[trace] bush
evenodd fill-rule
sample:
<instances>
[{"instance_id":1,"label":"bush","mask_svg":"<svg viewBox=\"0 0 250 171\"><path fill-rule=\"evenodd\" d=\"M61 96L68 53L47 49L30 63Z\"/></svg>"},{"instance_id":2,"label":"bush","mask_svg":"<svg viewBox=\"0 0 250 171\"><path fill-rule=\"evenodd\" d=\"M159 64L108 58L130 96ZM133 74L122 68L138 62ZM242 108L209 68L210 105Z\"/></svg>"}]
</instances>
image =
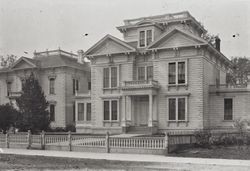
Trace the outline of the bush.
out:
<instances>
[{"instance_id":1,"label":"bush","mask_svg":"<svg viewBox=\"0 0 250 171\"><path fill-rule=\"evenodd\" d=\"M66 131L76 132L76 128L75 125L71 124L73 125L67 125L66 127Z\"/></svg>"},{"instance_id":2,"label":"bush","mask_svg":"<svg viewBox=\"0 0 250 171\"><path fill-rule=\"evenodd\" d=\"M203 148L210 148L211 142L210 144L211 139L210 141L211 137L211 133L210 130L198 130L200 131L196 131L194 134L196 139L196 145Z\"/></svg>"}]
</instances>

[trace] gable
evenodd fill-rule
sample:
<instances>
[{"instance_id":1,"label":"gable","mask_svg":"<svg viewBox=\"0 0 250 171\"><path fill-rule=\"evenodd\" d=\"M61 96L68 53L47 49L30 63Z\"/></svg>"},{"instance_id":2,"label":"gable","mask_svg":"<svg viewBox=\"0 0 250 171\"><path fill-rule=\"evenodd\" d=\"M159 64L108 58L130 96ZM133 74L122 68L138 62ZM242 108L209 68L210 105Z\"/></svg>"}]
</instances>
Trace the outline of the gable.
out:
<instances>
[{"instance_id":1,"label":"gable","mask_svg":"<svg viewBox=\"0 0 250 171\"><path fill-rule=\"evenodd\" d=\"M200 40L200 38L197 38L193 35L189 35L180 31L176 30L169 33L170 34L165 35L158 40L154 42L153 43L153 44L149 46L149 49L160 48L170 48L175 47L192 46L199 45L207 43L204 41Z\"/></svg>"},{"instance_id":2,"label":"gable","mask_svg":"<svg viewBox=\"0 0 250 171\"><path fill-rule=\"evenodd\" d=\"M12 67L12 69L19 69L30 68L31 68L35 67L23 60L21 61Z\"/></svg>"},{"instance_id":3,"label":"gable","mask_svg":"<svg viewBox=\"0 0 250 171\"><path fill-rule=\"evenodd\" d=\"M91 52L94 54L111 54L116 53L129 51L131 49L129 49L125 47L110 39L109 39L104 42L98 47L93 51Z\"/></svg>"},{"instance_id":4,"label":"gable","mask_svg":"<svg viewBox=\"0 0 250 171\"><path fill-rule=\"evenodd\" d=\"M107 35L88 50L87 50L85 54L91 56L99 55L112 54L119 53L132 52L136 50L128 44L122 41L121 40L110 35Z\"/></svg>"}]
</instances>

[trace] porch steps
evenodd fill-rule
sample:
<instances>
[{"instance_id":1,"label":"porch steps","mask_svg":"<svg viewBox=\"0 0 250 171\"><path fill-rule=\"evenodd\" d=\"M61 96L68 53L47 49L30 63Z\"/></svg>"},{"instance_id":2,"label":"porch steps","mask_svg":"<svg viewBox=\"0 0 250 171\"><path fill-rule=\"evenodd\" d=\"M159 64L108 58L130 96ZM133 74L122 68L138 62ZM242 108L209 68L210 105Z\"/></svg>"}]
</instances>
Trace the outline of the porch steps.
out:
<instances>
[{"instance_id":1,"label":"porch steps","mask_svg":"<svg viewBox=\"0 0 250 171\"><path fill-rule=\"evenodd\" d=\"M148 135L152 134L152 129L146 126L131 126L130 128L129 126L127 133L130 134L139 134L146 135L144 134Z\"/></svg>"}]
</instances>

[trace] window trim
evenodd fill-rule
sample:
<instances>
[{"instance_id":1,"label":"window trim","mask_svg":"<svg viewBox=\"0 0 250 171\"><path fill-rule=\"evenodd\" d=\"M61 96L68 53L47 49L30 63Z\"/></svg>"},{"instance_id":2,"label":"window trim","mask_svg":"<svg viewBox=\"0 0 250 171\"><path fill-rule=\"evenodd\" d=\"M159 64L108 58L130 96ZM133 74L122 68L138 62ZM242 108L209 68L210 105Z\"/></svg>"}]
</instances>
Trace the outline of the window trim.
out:
<instances>
[{"instance_id":1,"label":"window trim","mask_svg":"<svg viewBox=\"0 0 250 171\"><path fill-rule=\"evenodd\" d=\"M117 89L119 86L119 72L120 74L119 70L119 66L111 66L107 67L103 67L103 77L102 75L103 79L103 89ZM112 86L111 83L112 85L111 77L112 79L111 74L112 72L111 71L112 69L110 68L116 68L117 72L116 75L117 73L117 82L116 87L112 87ZM109 80L109 86L108 87L104 87L104 69L108 69L109 71L109 78L108 76Z\"/></svg>"},{"instance_id":2,"label":"window trim","mask_svg":"<svg viewBox=\"0 0 250 171\"><path fill-rule=\"evenodd\" d=\"M120 108L120 103L119 105L120 100L118 99L104 99L103 102L103 122L119 122ZM116 101L117 103L117 120L112 120L112 104L111 106L112 102L112 101ZM104 103L105 101L109 101L109 120L104 120Z\"/></svg>"},{"instance_id":3,"label":"window trim","mask_svg":"<svg viewBox=\"0 0 250 171\"><path fill-rule=\"evenodd\" d=\"M171 97L167 97L167 122L187 122L188 120L188 96L169 96ZM178 99L181 99L179 98L184 98L185 100L185 119L183 120L179 120L178 117ZM169 99L174 99L176 100L175 113L175 120L170 120L169 117Z\"/></svg>"},{"instance_id":4,"label":"window trim","mask_svg":"<svg viewBox=\"0 0 250 171\"><path fill-rule=\"evenodd\" d=\"M154 41L154 28L149 28L145 29L139 29L138 32L138 42L137 47L140 48L145 48L146 47ZM152 39L151 43L147 44L147 33L150 29L152 34ZM140 46L140 32L141 32L144 31L144 46Z\"/></svg>"},{"instance_id":5,"label":"window trim","mask_svg":"<svg viewBox=\"0 0 250 171\"><path fill-rule=\"evenodd\" d=\"M188 65L187 66L188 62L187 60L179 60L177 61L169 61L167 64L167 80L168 86L176 86L187 85L188 81L188 75L187 77L188 73L188 67L187 69ZM178 71L178 63L180 63L183 62L185 63L185 83L178 83L179 74ZM171 63L175 63L175 71L176 75L175 80L175 84L170 84L169 81L169 64Z\"/></svg>"}]
</instances>

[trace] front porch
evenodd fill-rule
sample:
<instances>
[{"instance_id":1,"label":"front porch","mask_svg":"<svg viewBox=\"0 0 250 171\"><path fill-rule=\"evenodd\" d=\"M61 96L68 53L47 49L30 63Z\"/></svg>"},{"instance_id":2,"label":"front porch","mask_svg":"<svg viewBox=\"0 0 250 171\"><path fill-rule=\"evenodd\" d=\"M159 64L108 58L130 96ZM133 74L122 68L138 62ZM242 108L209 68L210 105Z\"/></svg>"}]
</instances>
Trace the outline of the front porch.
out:
<instances>
[{"instance_id":1,"label":"front porch","mask_svg":"<svg viewBox=\"0 0 250 171\"><path fill-rule=\"evenodd\" d=\"M123 132L128 133L137 133L152 134L157 132L158 122L158 103L157 90L159 87L158 82L151 80L146 80L144 81L129 81L125 82L123 89L122 87L123 92L122 101L122 109L123 109L121 117L121 125L123 129Z\"/></svg>"}]
</instances>

